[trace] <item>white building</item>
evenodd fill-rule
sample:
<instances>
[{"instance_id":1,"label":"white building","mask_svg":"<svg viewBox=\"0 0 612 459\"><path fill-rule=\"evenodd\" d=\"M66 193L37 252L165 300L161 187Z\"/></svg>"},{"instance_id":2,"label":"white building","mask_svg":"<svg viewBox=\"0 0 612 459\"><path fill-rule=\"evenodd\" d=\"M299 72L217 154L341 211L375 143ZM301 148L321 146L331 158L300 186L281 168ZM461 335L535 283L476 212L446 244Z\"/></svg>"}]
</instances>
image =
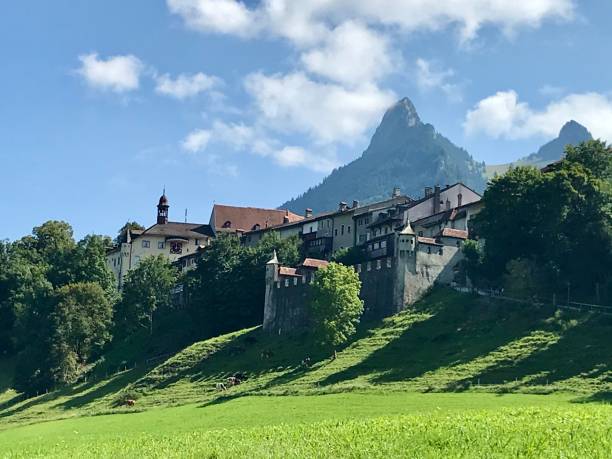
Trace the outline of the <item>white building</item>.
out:
<instances>
[{"instance_id":1,"label":"white building","mask_svg":"<svg viewBox=\"0 0 612 459\"><path fill-rule=\"evenodd\" d=\"M122 288L123 280L128 271L138 266L141 260L149 256L164 255L169 261L173 262L184 256L189 255L210 244L214 234L209 224L173 222L168 221L168 214L169 206L167 197L163 194L160 198L157 207L157 223L144 230L128 230L123 242L107 253L107 264L114 274L117 282L118 288Z\"/></svg>"}]
</instances>

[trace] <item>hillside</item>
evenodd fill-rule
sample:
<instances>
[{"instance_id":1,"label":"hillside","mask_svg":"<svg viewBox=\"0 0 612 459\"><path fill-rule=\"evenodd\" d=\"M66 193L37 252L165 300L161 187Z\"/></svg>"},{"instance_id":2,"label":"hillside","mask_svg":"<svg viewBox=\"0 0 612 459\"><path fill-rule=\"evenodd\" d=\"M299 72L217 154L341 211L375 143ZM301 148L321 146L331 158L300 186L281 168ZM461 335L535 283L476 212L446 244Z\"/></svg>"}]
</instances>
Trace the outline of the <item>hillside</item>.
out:
<instances>
[{"instance_id":1,"label":"hillside","mask_svg":"<svg viewBox=\"0 0 612 459\"><path fill-rule=\"evenodd\" d=\"M0 399L0 430L14 424L82 415L130 411L194 403L207 404L249 395L310 395L362 391L370 393L403 392L491 392L548 393L558 391L573 392L575 396L593 398L607 397L612 390L611 375L612 348L608 338L612 331L612 319L606 316L559 312L552 309L515 305L464 295L448 290L437 290L409 310L375 324L366 324L351 343L339 352L336 360L329 359L330 351L313 348L304 337L286 338L264 336L259 328L245 330L196 343L163 362L144 365L107 377L27 400L9 391ZM236 372L248 376L247 382L223 392L216 389L215 385ZM132 397L138 401L133 409L121 406L121 400ZM313 361L309 368L300 364L306 356Z\"/></svg>"},{"instance_id":2,"label":"hillside","mask_svg":"<svg viewBox=\"0 0 612 459\"><path fill-rule=\"evenodd\" d=\"M563 157L566 144L575 145L585 141L592 140L592 136L588 129L575 121L571 120L562 127L559 133L558 137L548 142L539 148L538 151L520 159L513 163L493 165L486 165L486 171L487 177L490 178L496 174L500 175L507 171L513 165L530 165L541 168Z\"/></svg>"},{"instance_id":3,"label":"hillside","mask_svg":"<svg viewBox=\"0 0 612 459\"><path fill-rule=\"evenodd\" d=\"M412 103L408 98L404 98L387 110L368 147L359 158L346 165L335 170L318 185L311 188L302 195L279 206L301 214L305 208L311 208L318 212L335 209L340 201L350 202L357 200L367 202L387 198L393 187L399 186L403 193L413 197L421 196L425 186L451 184L460 181L480 192L484 189L484 166L473 159L467 151L456 146L449 140L436 131L434 127L421 121Z\"/></svg>"}]
</instances>

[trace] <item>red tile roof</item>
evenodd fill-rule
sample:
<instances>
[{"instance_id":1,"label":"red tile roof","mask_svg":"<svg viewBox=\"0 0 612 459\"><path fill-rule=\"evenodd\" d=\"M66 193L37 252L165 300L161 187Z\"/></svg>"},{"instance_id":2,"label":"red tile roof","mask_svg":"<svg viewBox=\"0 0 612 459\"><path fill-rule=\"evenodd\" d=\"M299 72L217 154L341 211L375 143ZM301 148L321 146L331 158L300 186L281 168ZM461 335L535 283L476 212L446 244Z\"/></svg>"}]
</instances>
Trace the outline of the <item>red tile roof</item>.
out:
<instances>
[{"instance_id":1,"label":"red tile roof","mask_svg":"<svg viewBox=\"0 0 612 459\"><path fill-rule=\"evenodd\" d=\"M461 239L467 239L468 235L468 232L464 230L461 230L449 228L443 228L440 234L440 236L447 237L449 237Z\"/></svg>"},{"instance_id":2,"label":"red tile roof","mask_svg":"<svg viewBox=\"0 0 612 459\"><path fill-rule=\"evenodd\" d=\"M286 210L230 206L215 204L213 210L210 224L217 230L222 229L239 230L248 231L254 229L257 224L262 228L278 225L283 223L286 216L289 222L295 222L303 219L303 217ZM229 226L224 225L229 224Z\"/></svg>"},{"instance_id":3,"label":"red tile roof","mask_svg":"<svg viewBox=\"0 0 612 459\"><path fill-rule=\"evenodd\" d=\"M326 260L310 258L305 258L303 262L299 265L308 268L315 268L317 269L322 268L328 266L329 262Z\"/></svg>"},{"instance_id":4,"label":"red tile roof","mask_svg":"<svg viewBox=\"0 0 612 459\"><path fill-rule=\"evenodd\" d=\"M417 241L420 243L432 245L443 245L439 243L433 238L425 237L424 237L417 237Z\"/></svg>"},{"instance_id":5,"label":"red tile roof","mask_svg":"<svg viewBox=\"0 0 612 459\"><path fill-rule=\"evenodd\" d=\"M293 268L281 266L279 269L279 275L284 276L296 277L300 277L300 276L297 272L296 268Z\"/></svg>"}]
</instances>

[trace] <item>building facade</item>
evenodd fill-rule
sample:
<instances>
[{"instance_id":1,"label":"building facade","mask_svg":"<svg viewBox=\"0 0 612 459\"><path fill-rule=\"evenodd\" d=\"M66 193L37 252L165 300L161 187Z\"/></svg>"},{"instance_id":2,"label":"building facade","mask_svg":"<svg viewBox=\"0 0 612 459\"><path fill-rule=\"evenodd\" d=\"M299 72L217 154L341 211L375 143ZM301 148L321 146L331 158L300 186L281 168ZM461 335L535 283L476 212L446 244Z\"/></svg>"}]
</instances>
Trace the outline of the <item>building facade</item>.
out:
<instances>
[{"instance_id":1,"label":"building facade","mask_svg":"<svg viewBox=\"0 0 612 459\"><path fill-rule=\"evenodd\" d=\"M209 245L214 237L212 229L208 224L173 222L168 221L169 205L165 192L160 198L157 207L157 220L155 224L144 230L127 230L123 241L107 253L107 265L114 274L118 288L121 290L126 273L136 267L146 257L158 255L163 255L171 262L175 262L182 257L197 253L203 248Z\"/></svg>"}]
</instances>

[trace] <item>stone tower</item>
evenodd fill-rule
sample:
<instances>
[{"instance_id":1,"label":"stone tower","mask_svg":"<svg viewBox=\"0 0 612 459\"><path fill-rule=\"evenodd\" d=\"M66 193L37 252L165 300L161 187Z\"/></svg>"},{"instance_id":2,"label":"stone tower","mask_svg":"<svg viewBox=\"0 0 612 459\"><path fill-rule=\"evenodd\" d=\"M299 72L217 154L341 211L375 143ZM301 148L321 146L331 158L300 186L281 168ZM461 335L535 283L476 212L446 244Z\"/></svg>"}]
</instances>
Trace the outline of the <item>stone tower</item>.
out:
<instances>
[{"instance_id":1,"label":"stone tower","mask_svg":"<svg viewBox=\"0 0 612 459\"><path fill-rule=\"evenodd\" d=\"M273 325L274 320L276 316L276 302L274 296L275 294L276 284L279 278L279 268L280 264L277 257L275 249L271 260L267 262L265 278L266 282L265 298L263 328L265 330L269 330Z\"/></svg>"}]
</instances>

